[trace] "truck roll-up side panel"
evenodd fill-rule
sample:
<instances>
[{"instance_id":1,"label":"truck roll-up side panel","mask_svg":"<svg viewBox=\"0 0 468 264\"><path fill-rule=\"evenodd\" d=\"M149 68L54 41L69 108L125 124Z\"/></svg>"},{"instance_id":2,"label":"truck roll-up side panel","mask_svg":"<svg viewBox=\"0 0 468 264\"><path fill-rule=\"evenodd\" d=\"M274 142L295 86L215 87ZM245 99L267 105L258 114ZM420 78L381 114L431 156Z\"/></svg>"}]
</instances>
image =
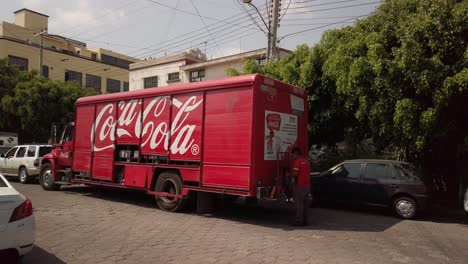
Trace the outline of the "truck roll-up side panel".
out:
<instances>
[{"instance_id":1,"label":"truck roll-up side panel","mask_svg":"<svg viewBox=\"0 0 468 264\"><path fill-rule=\"evenodd\" d=\"M210 91L206 92L204 135L205 139L203 149L204 153L203 164L202 186L208 186L247 190L250 182L251 168L251 155L252 143L251 139L252 117L252 88L250 86L230 89Z\"/></svg>"},{"instance_id":2,"label":"truck roll-up side panel","mask_svg":"<svg viewBox=\"0 0 468 264\"><path fill-rule=\"evenodd\" d=\"M94 151L92 166L92 178L113 181L113 166L115 146L115 141L116 133L115 129L117 110L117 102L112 102L110 103L98 104L96 107L96 112L94 124L94 140L93 153Z\"/></svg>"}]
</instances>

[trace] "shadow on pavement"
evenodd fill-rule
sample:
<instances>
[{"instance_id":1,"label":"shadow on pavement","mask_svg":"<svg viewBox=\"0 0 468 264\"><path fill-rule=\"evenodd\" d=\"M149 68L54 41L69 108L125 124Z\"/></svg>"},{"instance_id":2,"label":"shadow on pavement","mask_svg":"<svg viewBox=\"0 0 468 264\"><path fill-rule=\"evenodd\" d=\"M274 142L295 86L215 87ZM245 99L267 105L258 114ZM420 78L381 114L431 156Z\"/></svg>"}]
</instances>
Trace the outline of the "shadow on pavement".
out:
<instances>
[{"instance_id":1,"label":"shadow on pavement","mask_svg":"<svg viewBox=\"0 0 468 264\"><path fill-rule=\"evenodd\" d=\"M325 230L342 231L365 232L382 232L400 222L400 219L377 214L370 214L359 212L347 211L324 208L311 208L309 211L309 225L304 227L296 227L290 224L294 221L295 212L292 205L286 205L280 206L273 204L266 204L262 203L259 205L249 206L242 204L236 203L224 208L219 208L210 216L220 218L232 221L263 226L273 228L277 228L289 231L300 229L301 230Z\"/></svg>"},{"instance_id":2,"label":"shadow on pavement","mask_svg":"<svg viewBox=\"0 0 468 264\"><path fill-rule=\"evenodd\" d=\"M107 187L94 186L78 185L73 185L69 186L63 186L60 191L64 192L71 195L77 195L91 197L105 200L115 202L119 202L126 203L148 208L155 208L156 206L153 196L148 195L143 192L129 189L119 189Z\"/></svg>"},{"instance_id":3,"label":"shadow on pavement","mask_svg":"<svg viewBox=\"0 0 468 264\"><path fill-rule=\"evenodd\" d=\"M49 253L41 248L37 246L34 246L34 247L31 252L30 252L26 255L24 257L21 263L26 264L64 264L67 263L63 261L58 258L54 255Z\"/></svg>"},{"instance_id":4,"label":"shadow on pavement","mask_svg":"<svg viewBox=\"0 0 468 264\"><path fill-rule=\"evenodd\" d=\"M294 207L290 204L280 206L276 204L268 203L262 203L259 205L245 205L241 198L235 203L223 206L218 206L209 217L214 217L239 222L258 225L273 228L278 228L286 230L303 229L326 230L366 232L380 232L384 231L398 223L404 221L394 216L388 210L381 208L351 206L345 205L328 204L319 208L310 208L309 213L310 226L298 228L290 225L294 217ZM104 187L93 187L81 185L70 186L62 187L61 191L71 195L78 195L96 198L108 201L125 203L148 208L156 208L153 196L148 195L143 192L133 190L108 188ZM444 211L430 211L423 214L416 219L418 221L427 221L447 223L468 223L468 218L463 215L457 215L449 214ZM186 213L193 214L193 209Z\"/></svg>"}]
</instances>

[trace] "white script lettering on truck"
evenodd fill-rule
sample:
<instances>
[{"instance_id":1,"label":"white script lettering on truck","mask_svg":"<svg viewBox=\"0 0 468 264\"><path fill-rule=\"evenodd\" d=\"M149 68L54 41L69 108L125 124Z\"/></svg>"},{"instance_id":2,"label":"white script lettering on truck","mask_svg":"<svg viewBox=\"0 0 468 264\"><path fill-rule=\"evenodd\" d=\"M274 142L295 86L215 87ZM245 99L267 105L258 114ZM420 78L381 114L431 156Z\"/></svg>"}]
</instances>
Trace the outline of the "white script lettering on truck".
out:
<instances>
[{"instance_id":1,"label":"white script lettering on truck","mask_svg":"<svg viewBox=\"0 0 468 264\"><path fill-rule=\"evenodd\" d=\"M91 129L91 140L95 139L94 144L94 151L98 152L110 148L114 148L115 134L120 137L124 135L139 138L147 138L142 144L142 147L149 144L150 148L154 149L164 142L164 149L168 151L170 137L173 139L170 148L171 154L184 154L190 149L194 141L192 136L197 124L186 124L186 120L190 115L190 113L199 107L203 99L197 100L197 96L191 96L184 103L174 97L172 101L173 109L172 117L173 116L170 131L168 122L163 121L157 124L147 119L151 115L158 117L166 111L170 111L170 103L168 95L155 98L145 107L142 118L142 122L134 122L134 127L132 132L122 127L126 125L132 124L135 118L139 118L141 114L141 107L136 107L141 104L141 100L120 101L118 104L121 114L116 122L114 114L114 104L111 103L104 106L97 115L93 125L96 130ZM145 125L141 129L141 123ZM95 138L95 131L98 136ZM118 123L118 129L115 128Z\"/></svg>"}]
</instances>

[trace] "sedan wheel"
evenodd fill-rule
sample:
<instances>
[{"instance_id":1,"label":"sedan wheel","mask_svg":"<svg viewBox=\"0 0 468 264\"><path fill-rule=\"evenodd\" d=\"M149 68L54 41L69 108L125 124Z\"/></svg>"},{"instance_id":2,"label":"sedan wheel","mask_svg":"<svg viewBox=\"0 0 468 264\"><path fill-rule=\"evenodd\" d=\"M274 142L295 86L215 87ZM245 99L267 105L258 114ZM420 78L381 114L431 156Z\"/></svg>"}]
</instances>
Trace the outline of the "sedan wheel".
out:
<instances>
[{"instance_id":1,"label":"sedan wheel","mask_svg":"<svg viewBox=\"0 0 468 264\"><path fill-rule=\"evenodd\" d=\"M400 217L404 219L409 219L413 218L416 214L416 209L417 209L415 201L411 198L407 197L400 197L396 199L395 198L393 205L394 210L396 214Z\"/></svg>"}]
</instances>

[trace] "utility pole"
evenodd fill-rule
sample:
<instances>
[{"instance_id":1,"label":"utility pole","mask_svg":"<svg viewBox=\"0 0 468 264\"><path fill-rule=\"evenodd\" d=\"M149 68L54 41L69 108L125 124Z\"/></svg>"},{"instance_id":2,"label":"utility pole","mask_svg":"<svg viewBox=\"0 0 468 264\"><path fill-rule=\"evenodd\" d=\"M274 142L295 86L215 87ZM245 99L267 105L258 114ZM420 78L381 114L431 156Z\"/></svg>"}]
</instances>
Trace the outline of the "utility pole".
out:
<instances>
[{"instance_id":1,"label":"utility pole","mask_svg":"<svg viewBox=\"0 0 468 264\"><path fill-rule=\"evenodd\" d=\"M269 60L278 58L277 57L277 33L279 16L279 12L280 0L272 0L272 6L271 10L272 14L270 14L271 19L269 31L269 40L267 52L267 57Z\"/></svg>"},{"instance_id":2,"label":"utility pole","mask_svg":"<svg viewBox=\"0 0 468 264\"><path fill-rule=\"evenodd\" d=\"M46 28L45 30L44 28L42 31L34 35L34 37L40 36L40 53L39 68L40 76L44 77L43 76L43 37L47 32Z\"/></svg>"}]
</instances>

